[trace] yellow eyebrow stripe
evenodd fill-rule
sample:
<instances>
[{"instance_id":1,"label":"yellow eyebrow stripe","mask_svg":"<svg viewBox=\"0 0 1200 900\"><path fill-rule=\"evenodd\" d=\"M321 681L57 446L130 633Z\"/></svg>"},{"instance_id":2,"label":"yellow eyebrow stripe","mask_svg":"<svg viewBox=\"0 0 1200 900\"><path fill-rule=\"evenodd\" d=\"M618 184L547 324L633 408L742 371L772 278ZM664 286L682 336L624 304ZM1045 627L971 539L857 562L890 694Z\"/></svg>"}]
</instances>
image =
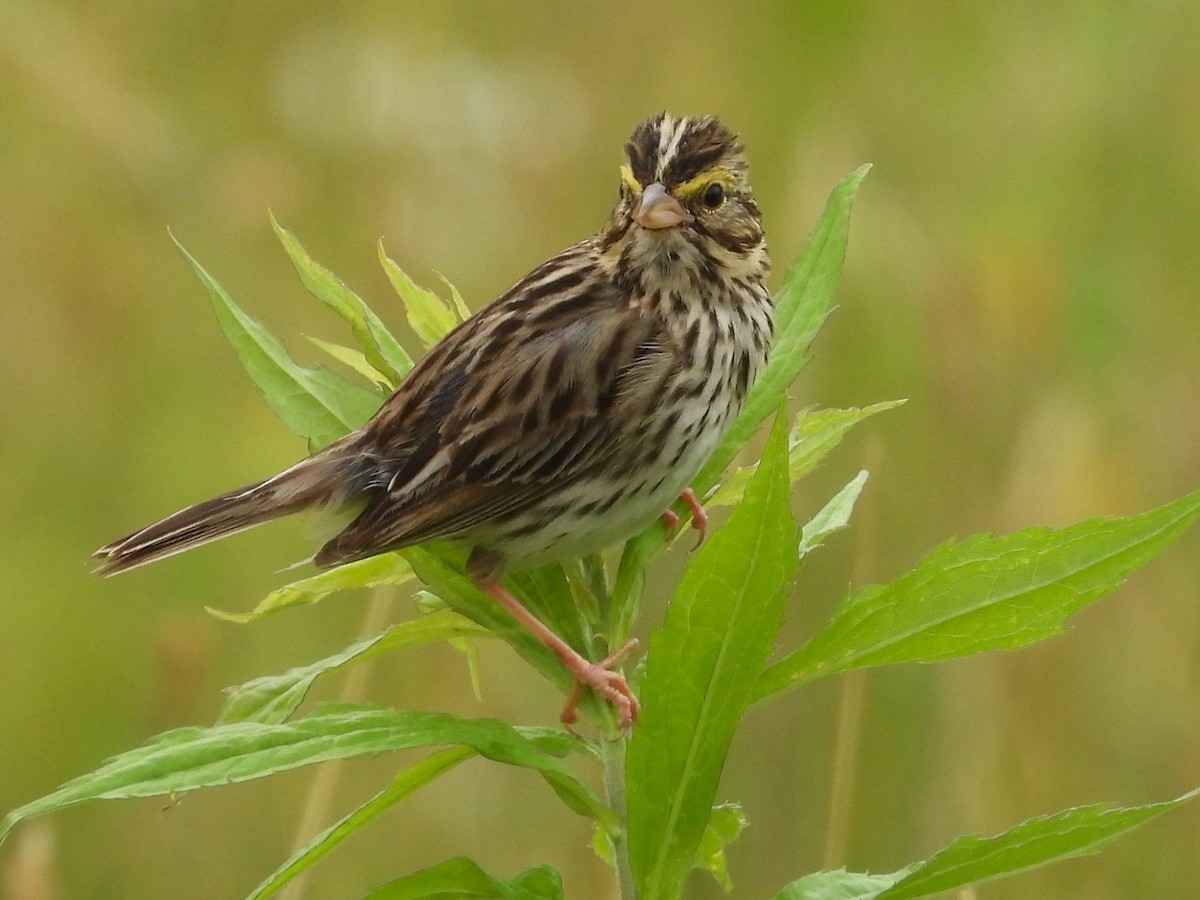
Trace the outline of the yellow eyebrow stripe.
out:
<instances>
[{"instance_id":1,"label":"yellow eyebrow stripe","mask_svg":"<svg viewBox=\"0 0 1200 900\"><path fill-rule=\"evenodd\" d=\"M732 190L736 182L733 172L723 166L717 166L702 173L675 188L671 193L678 198L684 199L694 195L712 183L719 182L728 190ZM620 170L621 179L634 193L639 194L644 191L644 187L633 174L629 165L621 165Z\"/></svg>"},{"instance_id":2,"label":"yellow eyebrow stripe","mask_svg":"<svg viewBox=\"0 0 1200 900\"><path fill-rule=\"evenodd\" d=\"M677 198L684 199L693 195L715 182L720 183L728 191L733 189L735 185L735 179L733 174L727 167L719 166L707 170L679 186L672 192Z\"/></svg>"},{"instance_id":3,"label":"yellow eyebrow stripe","mask_svg":"<svg viewBox=\"0 0 1200 900\"><path fill-rule=\"evenodd\" d=\"M621 177L624 183L631 188L634 192L639 194L643 192L644 188L638 180L634 176L629 165L622 165L620 168Z\"/></svg>"}]
</instances>

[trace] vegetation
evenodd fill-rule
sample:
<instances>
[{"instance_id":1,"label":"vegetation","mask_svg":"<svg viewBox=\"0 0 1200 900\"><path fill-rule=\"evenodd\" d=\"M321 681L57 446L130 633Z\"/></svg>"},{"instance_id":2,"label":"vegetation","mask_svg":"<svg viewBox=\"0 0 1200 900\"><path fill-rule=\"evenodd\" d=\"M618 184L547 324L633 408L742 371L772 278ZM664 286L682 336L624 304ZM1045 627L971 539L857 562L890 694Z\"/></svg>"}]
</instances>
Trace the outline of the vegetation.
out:
<instances>
[{"instance_id":1,"label":"vegetation","mask_svg":"<svg viewBox=\"0 0 1200 900\"><path fill-rule=\"evenodd\" d=\"M219 614L247 622L351 588L422 583L415 614L314 663L232 688L217 724L170 730L9 814L0 827L0 840L20 821L87 800L166 796L270 776L297 767L418 747L429 753L311 840L263 880L250 897L270 897L386 810L470 758L527 769L551 789L545 796L596 822L595 850L613 866L622 898L678 899L694 869L706 870L728 891L732 882L724 851L748 823L737 803L717 803L720 778L737 726L750 709L824 677L891 663L940 661L996 649L1018 649L1058 633L1070 616L1101 597L1171 544L1200 513L1200 492L1140 515L947 542L891 583L852 590L823 625L796 650L779 646L781 628L799 565L847 523L868 475L861 471L799 528L790 509L792 489L859 421L897 405L889 401L860 409L787 411L788 393L828 312L846 246L851 202L866 166L841 182L777 296L777 335L771 360L735 426L694 485L710 509L729 507L728 518L690 559L633 680L644 709L633 733L621 732L607 707L592 700L582 705L592 736L374 704L304 704L313 682L375 657L428 642L501 639L565 692L571 684L550 653L472 587L452 553L415 547L291 582L246 615ZM345 321L358 346L319 345L366 380L367 385L294 362L278 339L243 311L191 255L227 337L271 409L315 449L360 424L412 363L372 310L276 224L276 230L307 289ZM1090 852L1195 796L1193 791L1171 801L1121 808L1099 803L1029 820L993 837L961 837L934 855L885 875L828 870L806 875L779 890L777 900L925 897ZM611 567L601 557L518 575L512 581L521 600L580 648L621 645L632 634L642 603L645 570L667 545L667 529L658 522L627 543ZM549 864L501 879L464 855L393 879L370 897L475 896L548 900L564 896L559 874ZM418 286L379 247L380 260L406 307L412 331L431 344L466 312L453 287L448 302ZM761 425L774 419L757 463L738 466ZM591 786L598 772L604 797Z\"/></svg>"}]
</instances>

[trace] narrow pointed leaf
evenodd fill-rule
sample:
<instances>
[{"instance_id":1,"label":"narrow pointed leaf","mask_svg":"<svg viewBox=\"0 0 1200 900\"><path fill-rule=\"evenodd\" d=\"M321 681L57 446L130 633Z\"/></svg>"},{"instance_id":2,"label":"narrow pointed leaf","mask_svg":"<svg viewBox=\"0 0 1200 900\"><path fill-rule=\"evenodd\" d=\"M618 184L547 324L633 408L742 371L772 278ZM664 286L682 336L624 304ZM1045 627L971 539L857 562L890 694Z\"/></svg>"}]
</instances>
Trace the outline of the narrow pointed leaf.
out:
<instances>
[{"instance_id":1,"label":"narrow pointed leaf","mask_svg":"<svg viewBox=\"0 0 1200 900\"><path fill-rule=\"evenodd\" d=\"M477 898L492 900L562 900L563 892L560 875L548 865L529 870L509 880L499 879L489 875L477 864L471 860L459 857L395 880L368 894L366 900L420 900L424 898L442 898L458 900Z\"/></svg>"},{"instance_id":2,"label":"narrow pointed leaf","mask_svg":"<svg viewBox=\"0 0 1200 900\"><path fill-rule=\"evenodd\" d=\"M802 558L821 544L827 536L847 526L854 506L868 477L868 470L862 470L844 487L802 528L799 553Z\"/></svg>"},{"instance_id":3,"label":"narrow pointed leaf","mask_svg":"<svg viewBox=\"0 0 1200 900\"><path fill-rule=\"evenodd\" d=\"M629 746L627 762L628 833L631 862L642 900L671 900L679 896L706 827L729 744L779 629L785 597L782 590L797 565L796 529L790 513L786 457L786 417L778 416L758 471L726 525L693 557L669 607L664 626L652 635L645 678L641 688L642 714Z\"/></svg>"},{"instance_id":4,"label":"narrow pointed leaf","mask_svg":"<svg viewBox=\"0 0 1200 900\"><path fill-rule=\"evenodd\" d=\"M445 745L466 745L489 759L537 771L572 810L596 818L608 829L617 828L613 813L559 757L580 746L576 738L543 729L517 729L501 721L488 719L467 720L439 713L402 711L374 706L328 706L298 720L275 724L240 722L204 728L181 728L159 735L140 748L116 756L91 773L72 780L53 793L14 810L0 824L0 839L19 821L89 800L159 796L251 780L327 760L356 758L394 750Z\"/></svg>"},{"instance_id":5,"label":"narrow pointed leaf","mask_svg":"<svg viewBox=\"0 0 1200 900\"><path fill-rule=\"evenodd\" d=\"M308 341L348 368L360 375L370 383L381 389L386 389L391 386L387 378L369 363L362 351L347 347L311 336L307 336Z\"/></svg>"},{"instance_id":6,"label":"narrow pointed leaf","mask_svg":"<svg viewBox=\"0 0 1200 900\"><path fill-rule=\"evenodd\" d=\"M1058 530L1034 528L1001 537L981 535L939 547L923 559L915 569L888 585L864 587L845 599L826 626L805 645L764 672L756 692L759 699L799 683L855 668L899 662L930 662L996 649L1016 649L1059 633L1068 617L1116 588L1131 573L1165 550L1200 514L1199 491L1159 508L1127 518L1097 518Z\"/></svg>"},{"instance_id":7,"label":"narrow pointed leaf","mask_svg":"<svg viewBox=\"0 0 1200 900\"><path fill-rule=\"evenodd\" d=\"M311 449L319 449L362 425L380 405L380 397L372 392L321 369L302 366L292 360L282 343L260 323L247 315L209 274L177 241L177 245L207 290L224 333L267 405L287 426L307 440Z\"/></svg>"},{"instance_id":8,"label":"narrow pointed leaf","mask_svg":"<svg viewBox=\"0 0 1200 900\"><path fill-rule=\"evenodd\" d=\"M381 814L423 786L457 765L477 755L472 747L456 747L435 753L399 773L385 789L312 839L266 879L248 896L246 900L261 900L274 895L289 882L309 868L348 838Z\"/></svg>"},{"instance_id":9,"label":"narrow pointed leaf","mask_svg":"<svg viewBox=\"0 0 1200 900\"><path fill-rule=\"evenodd\" d=\"M454 284L442 273L437 272L438 277L446 287L450 295L452 304L456 315L459 321L464 321L470 317L471 313L462 296Z\"/></svg>"},{"instance_id":10,"label":"narrow pointed leaf","mask_svg":"<svg viewBox=\"0 0 1200 900\"><path fill-rule=\"evenodd\" d=\"M403 302L410 326L427 348L441 340L457 323L454 312L433 292L416 284L395 261L388 257L380 240L378 244L378 255L380 263L393 287Z\"/></svg>"},{"instance_id":11,"label":"narrow pointed leaf","mask_svg":"<svg viewBox=\"0 0 1200 900\"><path fill-rule=\"evenodd\" d=\"M813 470L824 457L839 445L843 437L851 427L879 412L895 408L903 404L903 400L879 402L862 408L807 410L798 415L789 437L789 477L793 484ZM752 465L738 469L710 496L704 500L706 508L722 507L737 502L756 466Z\"/></svg>"},{"instance_id":12,"label":"narrow pointed leaf","mask_svg":"<svg viewBox=\"0 0 1200 900\"><path fill-rule=\"evenodd\" d=\"M775 296L775 330L769 362L754 384L740 414L716 451L694 481L693 486L701 496L711 487L764 420L786 399L788 391L807 359L808 348L830 310L848 239L851 206L855 193L870 167L863 166L845 178L832 192L822 215L796 261L786 271L782 288Z\"/></svg>"},{"instance_id":13,"label":"narrow pointed leaf","mask_svg":"<svg viewBox=\"0 0 1200 900\"><path fill-rule=\"evenodd\" d=\"M441 610L415 620L399 623L382 632L356 642L342 651L310 664L294 668L282 674L257 678L229 690L229 696L217 724L245 721L276 723L285 722L294 712L318 677L404 647L445 640L449 641L469 637L491 637L490 633L451 610Z\"/></svg>"},{"instance_id":14,"label":"narrow pointed leaf","mask_svg":"<svg viewBox=\"0 0 1200 900\"><path fill-rule=\"evenodd\" d=\"M897 883L876 895L881 900L909 900L932 895L1028 870L1059 860L1095 853L1117 838L1193 798L1200 792L1194 790L1174 800L1137 807L1120 808L1105 804L1095 804L1031 819L995 837L964 836L924 862L912 867Z\"/></svg>"},{"instance_id":15,"label":"narrow pointed leaf","mask_svg":"<svg viewBox=\"0 0 1200 900\"><path fill-rule=\"evenodd\" d=\"M242 624L255 621L287 608L319 602L331 593L348 590L406 583L415 577L409 564L397 553L384 553L319 572L315 575L300 579L273 591L248 613L237 613L209 608L211 613L224 620Z\"/></svg>"},{"instance_id":16,"label":"narrow pointed leaf","mask_svg":"<svg viewBox=\"0 0 1200 900\"><path fill-rule=\"evenodd\" d=\"M314 261L297 239L277 222L272 214L271 219L272 226L290 258L302 282L311 294L333 311L347 323L367 359L389 386L394 387L403 375L412 369L412 360L365 302L352 291L331 271Z\"/></svg>"},{"instance_id":17,"label":"narrow pointed leaf","mask_svg":"<svg viewBox=\"0 0 1200 900\"><path fill-rule=\"evenodd\" d=\"M903 876L904 872L880 875L850 872L839 870L813 873L805 876L790 884L777 894L773 900L874 900L882 891L896 883Z\"/></svg>"},{"instance_id":18,"label":"narrow pointed leaf","mask_svg":"<svg viewBox=\"0 0 1200 900\"><path fill-rule=\"evenodd\" d=\"M1064 859L1100 852L1103 847L1132 830L1198 796L1200 790L1194 790L1174 800L1137 807L1119 808L1106 804L1094 804L1028 820L994 837L962 836L930 858L890 874L872 875L842 870L810 874L790 884L775 896L774 900L904 900L937 895L1025 871Z\"/></svg>"}]
</instances>

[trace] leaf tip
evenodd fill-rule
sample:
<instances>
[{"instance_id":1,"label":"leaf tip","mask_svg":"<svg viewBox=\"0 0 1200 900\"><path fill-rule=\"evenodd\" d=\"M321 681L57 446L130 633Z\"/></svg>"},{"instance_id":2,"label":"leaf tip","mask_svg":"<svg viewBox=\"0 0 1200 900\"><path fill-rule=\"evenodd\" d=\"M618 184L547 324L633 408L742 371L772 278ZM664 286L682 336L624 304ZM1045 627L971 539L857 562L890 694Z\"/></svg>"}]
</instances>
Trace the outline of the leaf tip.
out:
<instances>
[{"instance_id":1,"label":"leaf tip","mask_svg":"<svg viewBox=\"0 0 1200 900\"><path fill-rule=\"evenodd\" d=\"M237 624L245 624L253 620L253 614L230 612L206 605L204 608L207 613L220 620Z\"/></svg>"}]
</instances>

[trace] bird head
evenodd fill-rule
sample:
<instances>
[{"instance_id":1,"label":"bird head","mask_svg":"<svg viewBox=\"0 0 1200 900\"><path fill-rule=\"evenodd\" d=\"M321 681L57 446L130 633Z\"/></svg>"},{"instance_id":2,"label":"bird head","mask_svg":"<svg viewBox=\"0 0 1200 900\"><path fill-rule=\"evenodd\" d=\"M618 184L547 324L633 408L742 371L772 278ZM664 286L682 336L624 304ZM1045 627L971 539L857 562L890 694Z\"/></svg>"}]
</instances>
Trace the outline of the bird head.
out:
<instances>
[{"instance_id":1,"label":"bird head","mask_svg":"<svg viewBox=\"0 0 1200 900\"><path fill-rule=\"evenodd\" d=\"M745 157L736 135L711 116L675 118L664 112L641 123L626 142L618 204L601 237L606 249L616 248L629 267L640 268L650 265L706 269L718 264L733 274L765 271L766 256L761 217L750 188Z\"/></svg>"}]
</instances>

